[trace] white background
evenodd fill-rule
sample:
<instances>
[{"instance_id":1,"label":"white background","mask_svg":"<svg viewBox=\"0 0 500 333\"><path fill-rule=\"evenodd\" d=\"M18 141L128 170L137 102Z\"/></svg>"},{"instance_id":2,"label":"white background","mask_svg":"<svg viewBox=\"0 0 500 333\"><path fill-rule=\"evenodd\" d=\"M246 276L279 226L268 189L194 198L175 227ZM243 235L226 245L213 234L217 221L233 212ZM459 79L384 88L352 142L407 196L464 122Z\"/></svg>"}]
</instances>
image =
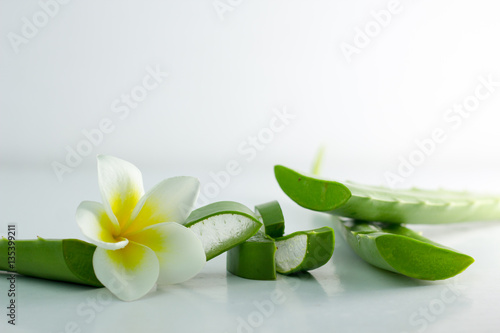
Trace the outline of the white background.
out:
<instances>
[{"instance_id":1,"label":"white background","mask_svg":"<svg viewBox=\"0 0 500 333\"><path fill-rule=\"evenodd\" d=\"M482 76L500 82L499 8L496 1L402 1L390 21L348 60L340 48L347 43L354 46L358 31L376 23L373 13L388 9L389 1L162 1L73 1L62 5L28 38L22 35L26 20L33 23L44 7L37 1L0 1L0 206L2 235L10 222L18 224L19 238L82 238L74 220L74 211L81 200L99 200L95 156L101 152L131 161L143 171L146 189L170 175L194 175L202 180L202 192L210 201L235 200L250 206L276 198L283 204L289 231L329 225L330 219L298 208L280 192L271 170L276 163L308 171L319 145L326 144L325 176L386 185L386 172L397 174L401 161L419 149L416 142L428 139L438 127L447 135L397 186L443 187L500 193L500 130L500 85L455 127L444 118L449 109L473 96ZM283 325L293 331L306 331L309 324L322 330L357 331L364 325L381 332L415 332L423 326L410 324L410 315L433 300L453 279L439 283L422 283L376 270L352 256L338 235L334 261L313 273L323 289L308 281L290 293L285 307L280 307L254 332L273 332ZM251 299L267 300L271 288L286 288L288 279L262 283L226 276L223 256L210 263L201 275L187 283L131 304L115 301L81 329L86 333L113 323L117 329L131 326L123 317L136 317L137 325L172 325L177 331L204 327L210 331L237 331L238 316L245 318L255 310ZM422 228L437 240L474 256L477 262L459 277L467 290L426 326L425 331L461 330L490 331L498 321L492 294L500 292L494 281L499 278L497 222L478 232L470 225L434 229ZM68 317L81 322L74 308L98 291L20 277L18 286L23 302L19 310L19 329L63 332ZM76 149L86 138L82 132L96 129L105 118L114 125L70 171L58 177L53 168L54 163L66 164L68 149ZM127 114L114 112L112 104L141 85L150 68L158 68L169 75ZM231 159L238 161L240 173L212 192L206 187ZM270 138L265 135L278 110L285 110L296 117ZM269 139L253 154L248 153L251 137ZM222 13L213 4L225 4L232 9ZM16 46L13 35L26 39Z\"/></svg>"}]
</instances>

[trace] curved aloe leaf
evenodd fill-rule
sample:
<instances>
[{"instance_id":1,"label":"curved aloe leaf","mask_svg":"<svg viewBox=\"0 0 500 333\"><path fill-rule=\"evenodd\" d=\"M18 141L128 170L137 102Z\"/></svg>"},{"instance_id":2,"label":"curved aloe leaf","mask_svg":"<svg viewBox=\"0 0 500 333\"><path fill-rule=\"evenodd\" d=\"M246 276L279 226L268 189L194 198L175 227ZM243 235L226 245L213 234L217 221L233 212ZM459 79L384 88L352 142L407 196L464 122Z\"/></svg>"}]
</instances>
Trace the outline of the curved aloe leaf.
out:
<instances>
[{"instance_id":1,"label":"curved aloe leaf","mask_svg":"<svg viewBox=\"0 0 500 333\"><path fill-rule=\"evenodd\" d=\"M333 229L327 227L324 227L312 230L296 232L286 236L275 239L277 249L276 254L276 269L278 273L285 274L290 274L298 272L312 270L320 267L327 263L333 255L335 239Z\"/></svg>"},{"instance_id":2,"label":"curved aloe leaf","mask_svg":"<svg viewBox=\"0 0 500 333\"><path fill-rule=\"evenodd\" d=\"M195 210L189 215L184 225L192 230L202 241L206 253L207 261L232 248L248 239L252 236L261 228L262 224L251 210L239 203L227 201L213 203Z\"/></svg>"},{"instance_id":3,"label":"curved aloe leaf","mask_svg":"<svg viewBox=\"0 0 500 333\"><path fill-rule=\"evenodd\" d=\"M98 287L102 287L93 270L92 259L96 246L76 239L51 240L47 240L40 238L36 240L19 240L15 241L15 264L12 268L8 263L9 241L4 238L0 240L0 270L15 272L24 275L47 279L83 284Z\"/></svg>"},{"instance_id":4,"label":"curved aloe leaf","mask_svg":"<svg viewBox=\"0 0 500 333\"><path fill-rule=\"evenodd\" d=\"M258 232L258 233L243 243L233 248L227 252L227 270L237 276L249 279L262 280L276 280L276 275L275 256L276 248L274 240L262 232Z\"/></svg>"},{"instance_id":5,"label":"curved aloe leaf","mask_svg":"<svg viewBox=\"0 0 500 333\"><path fill-rule=\"evenodd\" d=\"M277 200L255 206L255 210L256 214L260 217L264 225L265 233L269 236L274 238L283 236L285 228L284 216Z\"/></svg>"},{"instance_id":6,"label":"curved aloe leaf","mask_svg":"<svg viewBox=\"0 0 500 333\"><path fill-rule=\"evenodd\" d=\"M339 221L345 239L352 249L363 259L374 266L414 278L426 280L440 280L452 277L462 272L474 262L473 258L432 241L409 229L399 225L389 224L383 224L347 221Z\"/></svg>"},{"instance_id":7,"label":"curved aloe leaf","mask_svg":"<svg viewBox=\"0 0 500 333\"><path fill-rule=\"evenodd\" d=\"M302 207L318 211L331 211L341 206L347 202L352 194L346 186L338 182L321 179L304 175L286 167L277 164L274 168L275 176L282 190L294 201Z\"/></svg>"},{"instance_id":8,"label":"curved aloe leaf","mask_svg":"<svg viewBox=\"0 0 500 333\"><path fill-rule=\"evenodd\" d=\"M338 183L313 177L305 176L291 169L277 165L275 169L275 176L280 186L289 197L303 207L313 210L326 212L336 215L361 220L394 223L423 224L439 224L472 221L483 221L500 220L500 196L480 195L464 192L456 192L440 190L429 190L413 189L405 190L356 184L352 182ZM319 189L325 188L323 192Z\"/></svg>"}]
</instances>

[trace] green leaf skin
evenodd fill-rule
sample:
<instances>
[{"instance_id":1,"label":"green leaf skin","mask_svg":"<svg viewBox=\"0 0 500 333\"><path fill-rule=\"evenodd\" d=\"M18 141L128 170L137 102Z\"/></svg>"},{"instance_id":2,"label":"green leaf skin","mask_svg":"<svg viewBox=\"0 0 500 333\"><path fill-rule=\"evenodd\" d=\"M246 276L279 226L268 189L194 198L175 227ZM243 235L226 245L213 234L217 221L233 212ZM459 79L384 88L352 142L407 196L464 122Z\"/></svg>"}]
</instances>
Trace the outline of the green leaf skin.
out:
<instances>
[{"instance_id":1,"label":"green leaf skin","mask_svg":"<svg viewBox=\"0 0 500 333\"><path fill-rule=\"evenodd\" d=\"M277 249L276 256L276 269L278 273L285 274L290 274L299 272L312 270L320 267L327 263L333 255L335 242L334 231L331 227L323 227L314 230L302 231L296 232L286 236L275 239ZM293 247L298 253L302 253L303 257L298 260L295 264L291 265L285 262L291 259L290 247ZM299 241L299 237L306 237L306 240L303 238Z\"/></svg>"},{"instance_id":2,"label":"green leaf skin","mask_svg":"<svg viewBox=\"0 0 500 333\"><path fill-rule=\"evenodd\" d=\"M261 228L262 224L252 211L240 203L227 201L213 203L195 210L189 215L184 225L192 230L201 239L206 253L207 261L236 246L242 243L251 237Z\"/></svg>"},{"instance_id":3,"label":"green leaf skin","mask_svg":"<svg viewBox=\"0 0 500 333\"><path fill-rule=\"evenodd\" d=\"M0 270L15 272L23 275L52 280L62 281L98 287L103 286L96 277L93 269L92 260L95 249L95 245L75 239L51 240L47 240L40 238L36 240L19 240L15 241L15 268L12 270L8 264L8 240L4 238L0 240Z\"/></svg>"},{"instance_id":4,"label":"green leaf skin","mask_svg":"<svg viewBox=\"0 0 500 333\"><path fill-rule=\"evenodd\" d=\"M367 262L380 268L418 279L427 280L440 280L452 277L462 272L474 262L473 258L432 241L405 227L398 225L384 225L377 223L343 221L338 223L347 242L354 251Z\"/></svg>"},{"instance_id":5,"label":"green leaf skin","mask_svg":"<svg viewBox=\"0 0 500 333\"><path fill-rule=\"evenodd\" d=\"M283 236L285 227L284 217L280 206L278 201L272 201L270 202L255 206L255 210L256 214L260 216L263 222L265 229L265 233L269 236L274 238Z\"/></svg>"},{"instance_id":6,"label":"green leaf skin","mask_svg":"<svg viewBox=\"0 0 500 333\"><path fill-rule=\"evenodd\" d=\"M425 224L440 224L473 221L491 221L500 220L500 196L480 195L465 192L456 192L441 190L430 190L412 189L406 190L356 184L352 182L344 182L345 189L338 186L329 188L330 193L327 197L319 193L318 188L330 186L331 181L304 176L297 172L281 166L275 166L275 174L280 186L289 197L300 205L311 210L326 212L334 215L346 217L358 220L388 222L386 223ZM347 190L351 195L348 200L342 201L346 194ZM307 178L307 182L297 180ZM312 187L308 183L315 183Z\"/></svg>"},{"instance_id":7,"label":"green leaf skin","mask_svg":"<svg viewBox=\"0 0 500 333\"><path fill-rule=\"evenodd\" d=\"M286 167L277 164L274 168L275 176L282 190L294 201L302 207L318 211L331 211L346 203L351 196L349 189L341 183L321 179L304 175Z\"/></svg>"},{"instance_id":8,"label":"green leaf skin","mask_svg":"<svg viewBox=\"0 0 500 333\"><path fill-rule=\"evenodd\" d=\"M231 249L227 253L227 270L234 275L244 278L258 280L276 280L275 256L276 248L274 240L261 232L259 232L248 240L241 244Z\"/></svg>"}]
</instances>

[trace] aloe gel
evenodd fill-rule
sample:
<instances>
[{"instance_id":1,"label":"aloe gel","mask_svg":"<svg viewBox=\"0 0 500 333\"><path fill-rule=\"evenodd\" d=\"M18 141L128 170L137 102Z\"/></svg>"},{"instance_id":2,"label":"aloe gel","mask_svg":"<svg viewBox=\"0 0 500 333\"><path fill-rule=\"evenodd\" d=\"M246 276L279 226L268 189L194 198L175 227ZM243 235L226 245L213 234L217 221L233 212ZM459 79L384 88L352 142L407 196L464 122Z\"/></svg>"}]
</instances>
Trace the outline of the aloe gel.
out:
<instances>
[{"instance_id":1,"label":"aloe gel","mask_svg":"<svg viewBox=\"0 0 500 333\"><path fill-rule=\"evenodd\" d=\"M286 236L275 239L277 249L276 254L276 269L278 273L285 274L289 274L312 270L321 267L329 261L333 254L335 241L334 232L330 227L323 227L313 230L296 232Z\"/></svg>"},{"instance_id":2,"label":"aloe gel","mask_svg":"<svg viewBox=\"0 0 500 333\"><path fill-rule=\"evenodd\" d=\"M261 228L262 224L252 211L240 203L228 201L221 201L204 206L193 211L188 217L184 225L193 231L199 237L203 244L207 259L209 260L232 248L248 239L252 236Z\"/></svg>"}]
</instances>

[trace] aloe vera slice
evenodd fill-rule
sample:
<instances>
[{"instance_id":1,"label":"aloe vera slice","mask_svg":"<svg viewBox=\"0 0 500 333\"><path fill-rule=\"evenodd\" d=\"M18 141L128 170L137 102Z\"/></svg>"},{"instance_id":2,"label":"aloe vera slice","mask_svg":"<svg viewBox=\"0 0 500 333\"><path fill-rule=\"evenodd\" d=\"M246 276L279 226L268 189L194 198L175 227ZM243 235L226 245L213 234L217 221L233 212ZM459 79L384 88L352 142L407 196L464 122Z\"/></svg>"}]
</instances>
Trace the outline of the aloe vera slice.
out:
<instances>
[{"instance_id":1,"label":"aloe vera slice","mask_svg":"<svg viewBox=\"0 0 500 333\"><path fill-rule=\"evenodd\" d=\"M40 238L36 240L19 240L15 241L15 266L11 268L8 262L8 240L4 238L0 240L0 270L15 272L24 275L47 279L83 284L98 287L103 286L96 277L93 268L92 259L96 246L76 239L48 240Z\"/></svg>"},{"instance_id":2,"label":"aloe vera slice","mask_svg":"<svg viewBox=\"0 0 500 333\"><path fill-rule=\"evenodd\" d=\"M286 236L275 239L277 249L276 254L276 269L278 273L285 274L290 274L302 271L312 270L320 267L327 263L333 255L335 239L333 229L329 227L323 227L314 230L302 231L296 232Z\"/></svg>"},{"instance_id":3,"label":"aloe vera slice","mask_svg":"<svg viewBox=\"0 0 500 333\"><path fill-rule=\"evenodd\" d=\"M407 228L400 225L346 221L340 222L343 235L350 247L363 259L374 266L414 278L425 280L440 280L452 277L462 272L475 261L472 257L434 242Z\"/></svg>"},{"instance_id":4,"label":"aloe vera slice","mask_svg":"<svg viewBox=\"0 0 500 333\"><path fill-rule=\"evenodd\" d=\"M256 206L257 215L259 213L265 227L260 230L257 234L245 242L230 250L227 255L227 270L238 276L251 279L264 280L271 280L276 278L276 272L283 274L288 274L315 269L322 266L330 260L334 250L334 233L333 229L326 227L313 230L295 232L289 235L272 239L272 235L283 235L284 229L284 220L281 208L277 200L268 203Z\"/></svg>"},{"instance_id":5,"label":"aloe vera slice","mask_svg":"<svg viewBox=\"0 0 500 333\"><path fill-rule=\"evenodd\" d=\"M276 280L276 269L275 260L276 246L274 241L271 237L267 236L262 232L259 232L243 243L233 248L227 252L227 270L237 276L244 278L258 280Z\"/></svg>"},{"instance_id":6,"label":"aloe vera slice","mask_svg":"<svg viewBox=\"0 0 500 333\"><path fill-rule=\"evenodd\" d=\"M201 240L208 260L213 258L243 242L252 236L261 228L262 224L252 211L245 206L239 203L230 201L222 201L207 205L193 211L188 217L184 225L192 230Z\"/></svg>"},{"instance_id":7,"label":"aloe vera slice","mask_svg":"<svg viewBox=\"0 0 500 333\"><path fill-rule=\"evenodd\" d=\"M269 236L274 238L283 236L285 228L284 216L277 200L255 206L255 210L256 214L260 217L264 225L265 233Z\"/></svg>"},{"instance_id":8,"label":"aloe vera slice","mask_svg":"<svg viewBox=\"0 0 500 333\"><path fill-rule=\"evenodd\" d=\"M366 221L378 221L392 223L421 224L439 224L472 221L487 221L500 220L500 196L482 195L473 194L468 192L456 192L440 190L429 190L413 189L405 190L363 185L345 181L343 187L330 185L339 183L312 177L308 177L286 167L277 165L275 169L275 176L280 186L289 197L303 207L313 210L326 212L336 215ZM321 187L327 194L320 193ZM350 198L345 194L350 193Z\"/></svg>"}]
</instances>

